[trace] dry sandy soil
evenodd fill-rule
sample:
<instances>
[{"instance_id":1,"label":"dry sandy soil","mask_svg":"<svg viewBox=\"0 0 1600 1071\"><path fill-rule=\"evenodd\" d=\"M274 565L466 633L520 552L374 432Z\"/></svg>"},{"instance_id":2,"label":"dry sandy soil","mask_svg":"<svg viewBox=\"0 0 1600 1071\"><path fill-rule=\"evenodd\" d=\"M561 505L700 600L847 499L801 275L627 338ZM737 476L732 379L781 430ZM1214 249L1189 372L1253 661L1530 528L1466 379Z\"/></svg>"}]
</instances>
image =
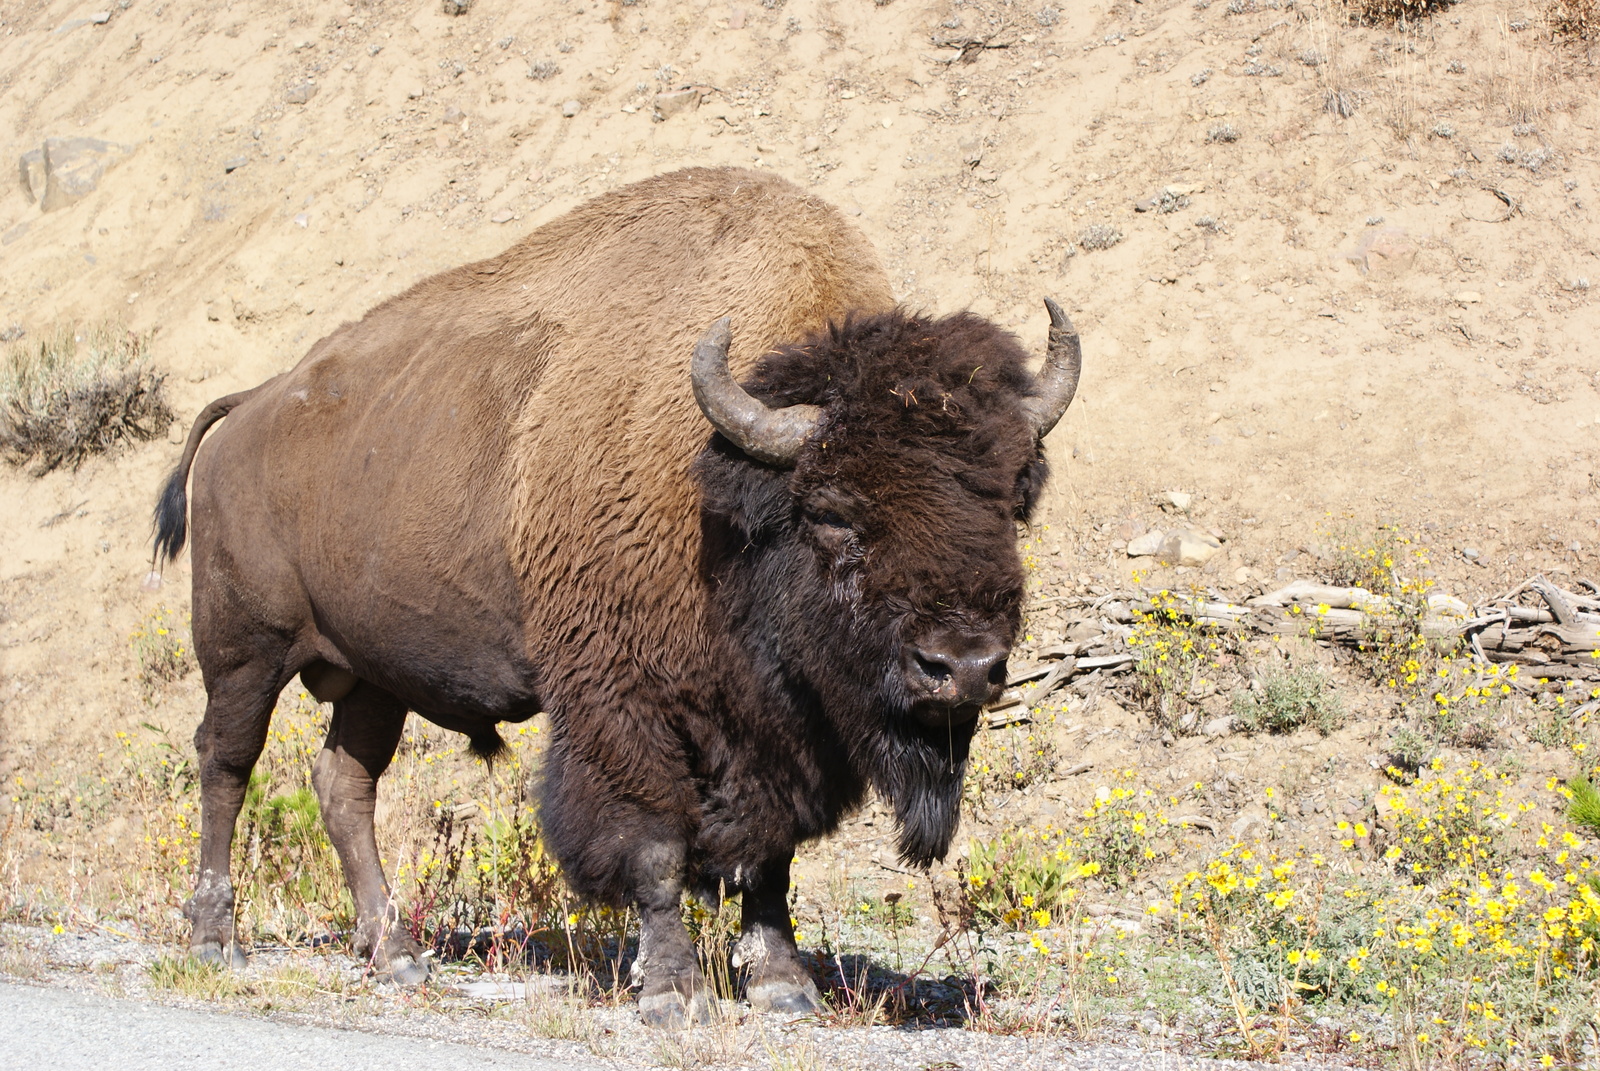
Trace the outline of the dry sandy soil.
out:
<instances>
[{"instance_id":1,"label":"dry sandy soil","mask_svg":"<svg viewBox=\"0 0 1600 1071\"><path fill-rule=\"evenodd\" d=\"M1076 592L1121 586L1134 566L1121 544L1162 518L1151 496L1172 488L1194 493L1193 521L1222 535L1225 551L1200 570L1157 573L1153 580L1244 595L1312 569L1340 526L1394 522L1430 543L1441 588L1481 599L1538 570L1562 580L1596 573L1600 334L1600 49L1550 38L1537 9L1504 0L1466 0L1405 31L1353 26L1325 8L1281 0L1052 4L976 0L477 3L456 17L437 2L200 5L114 0L103 22L86 3L14 0L0 9L0 145L10 162L48 137L94 136L132 147L85 200L46 214L12 182L0 194L0 326L42 337L54 323L112 320L149 332L183 431L200 405L292 366L316 338L432 272L492 253L591 195L680 165L732 164L773 169L847 209L879 248L903 302L935 312L974 308L1043 348L1046 294L1066 304L1084 334L1080 398L1047 444L1055 475L1037 535L1045 591ZM159 441L42 478L0 471L0 777L38 779L53 764L106 746L112 729L151 719L187 732L200 712L194 680L154 711L137 698L126 637L156 604L187 605L186 564L170 567L160 593L142 592L154 489L180 449ZM658 120L658 91L702 86L702 102ZM1106 754L1159 748L1138 714ZM1093 227L1116 229L1122 241L1096 250Z\"/></svg>"}]
</instances>

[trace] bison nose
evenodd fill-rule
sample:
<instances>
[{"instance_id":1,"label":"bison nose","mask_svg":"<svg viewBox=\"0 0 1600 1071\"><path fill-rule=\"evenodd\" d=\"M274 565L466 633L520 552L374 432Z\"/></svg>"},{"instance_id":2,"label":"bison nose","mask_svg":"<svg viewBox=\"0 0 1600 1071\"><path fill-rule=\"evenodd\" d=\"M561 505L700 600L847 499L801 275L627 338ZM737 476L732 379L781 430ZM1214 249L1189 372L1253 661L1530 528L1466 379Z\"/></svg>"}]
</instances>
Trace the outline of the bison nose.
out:
<instances>
[{"instance_id":1,"label":"bison nose","mask_svg":"<svg viewBox=\"0 0 1600 1071\"><path fill-rule=\"evenodd\" d=\"M966 707L986 703L996 696L1005 683L1008 648L990 637L952 634L927 643L909 646L906 670L907 682L916 698L947 707Z\"/></svg>"}]
</instances>

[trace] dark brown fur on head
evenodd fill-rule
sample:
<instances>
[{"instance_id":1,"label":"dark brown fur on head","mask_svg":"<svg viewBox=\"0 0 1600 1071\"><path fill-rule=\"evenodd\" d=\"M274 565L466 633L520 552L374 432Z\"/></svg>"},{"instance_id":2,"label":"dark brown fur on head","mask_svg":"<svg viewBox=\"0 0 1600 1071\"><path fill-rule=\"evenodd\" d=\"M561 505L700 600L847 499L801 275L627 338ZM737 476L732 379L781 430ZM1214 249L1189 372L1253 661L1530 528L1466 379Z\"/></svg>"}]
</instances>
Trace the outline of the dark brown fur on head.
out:
<instances>
[{"instance_id":1,"label":"dark brown fur on head","mask_svg":"<svg viewBox=\"0 0 1600 1071\"><path fill-rule=\"evenodd\" d=\"M901 825L900 850L905 860L924 865L944 856L958 821L960 787L975 720L935 728L915 715L899 669L902 649L939 627L985 633L1009 647L1019 624L1024 575L1016 549L1015 522L1028 516L1046 475L1043 458L1020 403L1035 389L1019 342L1007 332L969 313L934 320L896 311L847 321L816 337L764 357L747 388L770 405L806 403L824 407L822 423L790 472L751 462L717 435L695 467L707 520L702 568L713 580L716 601L765 677L800 685L812 700L804 716L822 720L849 750L849 780L872 784L893 803Z\"/></svg>"}]
</instances>

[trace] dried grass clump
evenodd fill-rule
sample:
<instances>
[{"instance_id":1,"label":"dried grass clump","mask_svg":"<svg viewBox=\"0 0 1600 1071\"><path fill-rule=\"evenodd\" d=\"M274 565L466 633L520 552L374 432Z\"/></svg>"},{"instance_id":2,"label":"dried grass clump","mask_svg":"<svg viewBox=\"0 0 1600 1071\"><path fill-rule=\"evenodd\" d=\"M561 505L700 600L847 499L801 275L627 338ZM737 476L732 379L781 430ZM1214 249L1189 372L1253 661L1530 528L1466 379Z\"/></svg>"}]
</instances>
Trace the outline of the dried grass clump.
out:
<instances>
[{"instance_id":1,"label":"dried grass clump","mask_svg":"<svg viewBox=\"0 0 1600 1071\"><path fill-rule=\"evenodd\" d=\"M1600 39L1600 0L1551 0L1547 10L1547 19L1552 30L1557 34L1588 40Z\"/></svg>"},{"instance_id":2,"label":"dried grass clump","mask_svg":"<svg viewBox=\"0 0 1600 1071\"><path fill-rule=\"evenodd\" d=\"M163 395L163 377L150 368L146 352L148 339L114 326L101 326L60 330L40 342L11 342L0 356L0 452L14 465L32 464L36 476L66 465L75 469L94 454L105 452L126 441L146 441L165 433L174 416Z\"/></svg>"},{"instance_id":3,"label":"dried grass clump","mask_svg":"<svg viewBox=\"0 0 1600 1071\"><path fill-rule=\"evenodd\" d=\"M1386 24L1415 22L1442 9L1452 6L1455 0L1348 0L1348 10L1352 19L1357 22L1371 24Z\"/></svg>"}]
</instances>

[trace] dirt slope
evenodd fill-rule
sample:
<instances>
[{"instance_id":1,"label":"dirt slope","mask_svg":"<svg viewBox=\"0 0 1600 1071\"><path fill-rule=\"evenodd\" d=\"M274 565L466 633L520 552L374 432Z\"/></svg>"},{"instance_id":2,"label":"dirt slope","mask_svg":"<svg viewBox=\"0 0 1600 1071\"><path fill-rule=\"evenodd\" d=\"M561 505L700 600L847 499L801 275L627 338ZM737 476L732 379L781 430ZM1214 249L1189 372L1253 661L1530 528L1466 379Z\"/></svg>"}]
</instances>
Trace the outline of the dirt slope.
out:
<instances>
[{"instance_id":1,"label":"dirt slope","mask_svg":"<svg viewBox=\"0 0 1600 1071\"><path fill-rule=\"evenodd\" d=\"M94 136L133 147L84 201L45 214L13 181L0 196L0 323L39 336L53 323L114 318L156 335L155 352L184 423L208 400L290 367L316 338L430 272L493 252L590 195L668 168L709 162L771 167L858 214L906 303L940 312L971 306L1042 346L1046 293L1065 302L1083 330L1086 369L1079 401L1048 443L1057 474L1045 518L1052 584L1106 583L1132 567L1117 544L1156 516L1149 494L1170 487L1197 492L1196 517L1227 537L1226 553L1177 582L1243 587L1293 573L1296 548L1326 549L1328 516L1397 521L1430 535L1444 586L1478 593L1533 570L1593 571L1600 360L1596 355L1600 169L1594 51L1551 40L1527 9L1490 0L1467 0L1409 33L1351 27L1315 8L1272 0L1047 6L984 2L513 3L479 0L460 18L423 3L185 5L119 0L100 23L91 4L12 2L0 16L0 143L11 162L49 137ZM150 716L188 729L199 706L146 711L132 693L126 636L155 604L187 605L187 572L180 563L157 595L141 593L153 489L179 450L160 442L41 479L0 472L0 776L104 743L107 723ZM703 103L655 121L656 94L680 85L705 86ZM1096 251L1091 226L1116 229L1123 240ZM1450 553L1468 543L1482 553L1477 567Z\"/></svg>"}]
</instances>

